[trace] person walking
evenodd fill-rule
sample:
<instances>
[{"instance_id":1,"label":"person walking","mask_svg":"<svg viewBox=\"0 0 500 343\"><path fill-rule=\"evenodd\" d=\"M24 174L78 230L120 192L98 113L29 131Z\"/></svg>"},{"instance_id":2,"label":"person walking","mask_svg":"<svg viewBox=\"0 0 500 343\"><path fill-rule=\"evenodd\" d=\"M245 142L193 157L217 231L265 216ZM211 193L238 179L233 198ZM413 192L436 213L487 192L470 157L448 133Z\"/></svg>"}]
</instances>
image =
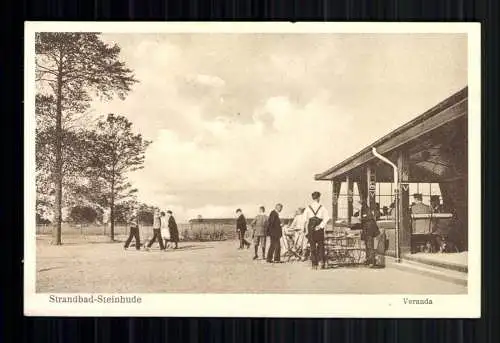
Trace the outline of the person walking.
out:
<instances>
[{"instance_id":1,"label":"person walking","mask_svg":"<svg viewBox=\"0 0 500 343\"><path fill-rule=\"evenodd\" d=\"M168 227L168 223L169 219L166 216L165 212L162 211L160 214L160 230L162 238L164 240L164 244L165 250L164 248L165 252L167 247L168 247L168 243L170 239L170 232Z\"/></svg>"},{"instance_id":2,"label":"person walking","mask_svg":"<svg viewBox=\"0 0 500 343\"><path fill-rule=\"evenodd\" d=\"M267 226L267 233L270 238L270 245L267 256L266 262L270 263L274 262L276 263L280 263L281 253L281 249L280 240L282 236L282 228L280 219L278 214L283 210L283 205L278 203L275 207L271 212L268 219Z\"/></svg>"},{"instance_id":3,"label":"person walking","mask_svg":"<svg viewBox=\"0 0 500 343\"><path fill-rule=\"evenodd\" d=\"M321 261L321 268L326 269L326 259L324 245L324 230L329 219L328 213L325 207L320 204L320 200L321 194L316 191L311 194L312 202L305 211L306 216L307 230L307 238L310 244L310 256L313 270L318 268L319 261Z\"/></svg>"},{"instance_id":4,"label":"person walking","mask_svg":"<svg viewBox=\"0 0 500 343\"><path fill-rule=\"evenodd\" d=\"M251 225L253 230L252 237L254 244L255 253L253 259L255 261L258 257L258 249L260 245L262 252L262 259L265 259L266 241L266 233L267 217L265 214L265 207L260 205L259 213L252 222Z\"/></svg>"},{"instance_id":5,"label":"person walking","mask_svg":"<svg viewBox=\"0 0 500 343\"><path fill-rule=\"evenodd\" d=\"M242 249L246 246L247 248L251 247L249 242L245 240L245 234L247 229L247 225L245 216L243 214L241 209L237 209L236 212L237 218L236 225L236 229L240 243L239 248L237 249Z\"/></svg>"},{"instance_id":6,"label":"person walking","mask_svg":"<svg viewBox=\"0 0 500 343\"><path fill-rule=\"evenodd\" d=\"M160 212L159 210L155 210L153 216L153 236L151 240L149 242L146 248L148 251L157 239L158 240L160 247L161 251L165 250L165 247L161 233L161 225Z\"/></svg>"},{"instance_id":7,"label":"person walking","mask_svg":"<svg viewBox=\"0 0 500 343\"><path fill-rule=\"evenodd\" d=\"M170 242L175 244L174 249L177 249L178 247L179 236L178 227L177 225L174 217L172 211L168 210L167 212L168 222L168 227L170 239Z\"/></svg>"},{"instance_id":8,"label":"person walking","mask_svg":"<svg viewBox=\"0 0 500 343\"><path fill-rule=\"evenodd\" d=\"M301 243L302 241L302 237L305 232L306 234L305 208L301 207L299 207L296 212L293 220L288 229L293 240L293 244L296 246L300 239ZM302 244L300 244L300 247L302 247Z\"/></svg>"},{"instance_id":9,"label":"person walking","mask_svg":"<svg viewBox=\"0 0 500 343\"><path fill-rule=\"evenodd\" d=\"M130 228L129 235L124 245L124 249L127 250L133 238L135 238L135 246L136 250L140 250L141 244L140 245L139 223L137 209L133 209L132 213L128 221L128 222Z\"/></svg>"}]
</instances>

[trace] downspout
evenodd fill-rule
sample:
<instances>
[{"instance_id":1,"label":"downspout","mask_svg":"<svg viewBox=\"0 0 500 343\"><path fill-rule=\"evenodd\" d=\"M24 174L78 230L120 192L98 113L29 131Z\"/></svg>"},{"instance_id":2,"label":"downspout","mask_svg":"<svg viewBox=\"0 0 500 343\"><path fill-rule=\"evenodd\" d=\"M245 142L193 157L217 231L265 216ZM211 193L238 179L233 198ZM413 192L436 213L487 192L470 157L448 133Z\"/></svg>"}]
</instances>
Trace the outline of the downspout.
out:
<instances>
[{"instance_id":1,"label":"downspout","mask_svg":"<svg viewBox=\"0 0 500 343\"><path fill-rule=\"evenodd\" d=\"M393 181L394 179L395 199L394 205L395 207L395 250L396 260L398 263L401 262L400 253L400 240L399 207L399 189L398 170L397 166L387 158L377 152L376 148L372 146L372 151L373 155L384 162L388 164L393 168L394 176Z\"/></svg>"}]
</instances>

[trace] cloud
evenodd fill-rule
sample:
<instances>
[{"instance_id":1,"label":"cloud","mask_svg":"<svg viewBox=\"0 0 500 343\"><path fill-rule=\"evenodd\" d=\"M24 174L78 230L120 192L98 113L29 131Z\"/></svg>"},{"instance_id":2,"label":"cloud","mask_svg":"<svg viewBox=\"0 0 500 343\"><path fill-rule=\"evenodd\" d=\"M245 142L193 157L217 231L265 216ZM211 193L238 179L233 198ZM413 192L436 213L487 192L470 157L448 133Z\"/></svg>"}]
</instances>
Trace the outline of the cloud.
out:
<instances>
[{"instance_id":1,"label":"cloud","mask_svg":"<svg viewBox=\"0 0 500 343\"><path fill-rule=\"evenodd\" d=\"M175 211L183 220L199 214L206 216L232 216L235 207L241 207L250 212L260 204L271 206L276 202L284 202L289 211L308 202L310 190L320 190L328 201L329 183L313 181L313 175L343 160L391 130L416 116L467 84L467 43L464 35L269 35L208 35L202 34L122 35L103 35L104 39L118 43L122 48L122 57L140 81L125 100L94 104L95 113L116 113L126 115L134 124L134 129L153 141L147 151L144 169L130 174L142 200Z\"/></svg>"},{"instance_id":2,"label":"cloud","mask_svg":"<svg viewBox=\"0 0 500 343\"><path fill-rule=\"evenodd\" d=\"M209 87L214 87L219 88L224 86L225 85L225 81L217 76L197 74L198 75L188 75L186 76L186 80L190 83L192 83Z\"/></svg>"},{"instance_id":3,"label":"cloud","mask_svg":"<svg viewBox=\"0 0 500 343\"><path fill-rule=\"evenodd\" d=\"M175 196L186 205L198 194L210 191L213 197L225 199L229 204L209 206L211 214L214 208L228 216L238 199L237 193L250 189L256 192L267 190L272 192L261 198L256 197L252 200L257 202L290 201L271 198L273 193L282 189L295 188L303 191L304 196L292 207L305 203L309 191L318 186L312 179L313 174L328 164L332 153L330 146L335 138L348 139L349 127L353 125L348 115L343 115L333 106L329 105L324 97L319 96L302 108L293 105L287 97L274 97L265 102L262 107L256 109L253 123L245 124L222 117L206 120L199 117L197 126L201 128L194 140L182 139L175 131L164 129L159 130L158 135L148 149L145 166L136 182L142 193L148 194L156 189ZM272 118L273 132L265 134L262 128L266 125L260 120L264 112ZM149 198L168 204L169 199L148 195ZM151 180L156 180L156 187L151 187ZM193 213L183 209L184 216ZM213 203L214 199L206 199L206 203ZM237 195L229 197L228 192ZM242 200L249 197L245 194Z\"/></svg>"}]
</instances>

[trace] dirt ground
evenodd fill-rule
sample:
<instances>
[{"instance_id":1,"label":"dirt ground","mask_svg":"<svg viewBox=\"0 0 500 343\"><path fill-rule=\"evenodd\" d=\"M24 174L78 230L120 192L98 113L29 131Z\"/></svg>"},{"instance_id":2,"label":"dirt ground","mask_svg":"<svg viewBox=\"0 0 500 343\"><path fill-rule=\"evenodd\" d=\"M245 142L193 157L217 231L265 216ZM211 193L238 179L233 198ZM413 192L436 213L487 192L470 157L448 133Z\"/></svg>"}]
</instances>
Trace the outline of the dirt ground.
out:
<instances>
[{"instance_id":1,"label":"dirt ground","mask_svg":"<svg viewBox=\"0 0 500 343\"><path fill-rule=\"evenodd\" d=\"M394 269L389 265L384 269L370 269L363 267L343 267L325 270L311 270L309 262L294 262L278 264L267 264L262 259L252 260L253 246L248 250L237 250L237 241L180 243L179 249L161 252L156 244L151 251L137 251L132 247L124 251L122 242L110 243L105 239L66 239L63 246L51 246L47 236L38 236L37 241L37 278L36 291L42 293L84 292L89 293L227 293L346 293L357 294L463 294L467 292L467 287L410 272Z\"/></svg>"}]
</instances>

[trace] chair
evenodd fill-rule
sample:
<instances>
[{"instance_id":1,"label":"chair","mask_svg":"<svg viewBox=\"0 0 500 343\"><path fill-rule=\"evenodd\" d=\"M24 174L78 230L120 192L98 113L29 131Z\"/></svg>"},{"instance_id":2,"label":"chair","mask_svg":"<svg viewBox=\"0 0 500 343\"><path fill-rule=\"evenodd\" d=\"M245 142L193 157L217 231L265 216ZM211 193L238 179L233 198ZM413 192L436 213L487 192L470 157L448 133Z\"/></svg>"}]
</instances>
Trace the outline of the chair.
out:
<instances>
[{"instance_id":1,"label":"chair","mask_svg":"<svg viewBox=\"0 0 500 343\"><path fill-rule=\"evenodd\" d=\"M282 258L287 261L295 260L300 262L303 258L304 254L304 249L305 236L302 232L298 231L292 232L288 232L284 229L283 235L281 239L281 244L284 251Z\"/></svg>"}]
</instances>

